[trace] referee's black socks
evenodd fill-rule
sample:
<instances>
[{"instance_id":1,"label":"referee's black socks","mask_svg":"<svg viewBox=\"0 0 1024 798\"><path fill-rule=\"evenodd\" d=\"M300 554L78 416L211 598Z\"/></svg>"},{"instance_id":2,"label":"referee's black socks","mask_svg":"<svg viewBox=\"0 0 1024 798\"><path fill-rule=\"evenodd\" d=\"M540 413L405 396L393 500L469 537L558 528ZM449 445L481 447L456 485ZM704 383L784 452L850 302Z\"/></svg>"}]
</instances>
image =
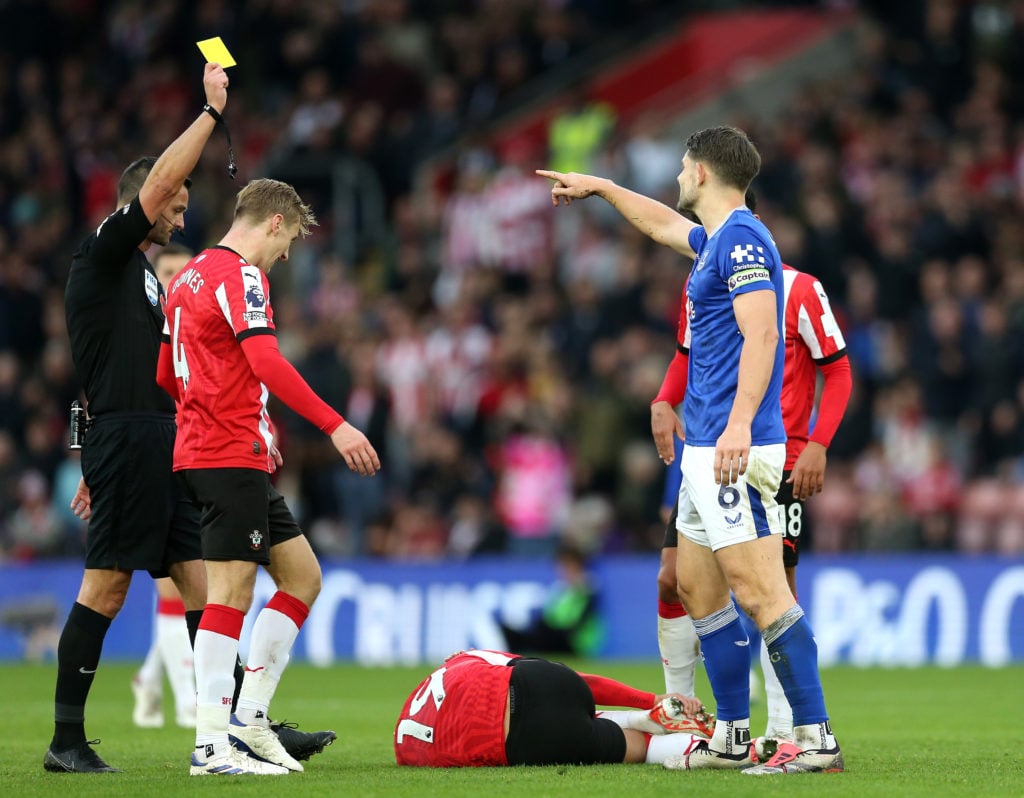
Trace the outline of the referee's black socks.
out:
<instances>
[{"instance_id":1,"label":"referee's black socks","mask_svg":"<svg viewBox=\"0 0 1024 798\"><path fill-rule=\"evenodd\" d=\"M57 651L58 669L55 693L55 729L52 746L55 751L65 750L78 743L85 741L84 718L86 701L100 660L104 638L111 623L110 619L81 604L76 602L71 609L61 635Z\"/></svg>"}]
</instances>

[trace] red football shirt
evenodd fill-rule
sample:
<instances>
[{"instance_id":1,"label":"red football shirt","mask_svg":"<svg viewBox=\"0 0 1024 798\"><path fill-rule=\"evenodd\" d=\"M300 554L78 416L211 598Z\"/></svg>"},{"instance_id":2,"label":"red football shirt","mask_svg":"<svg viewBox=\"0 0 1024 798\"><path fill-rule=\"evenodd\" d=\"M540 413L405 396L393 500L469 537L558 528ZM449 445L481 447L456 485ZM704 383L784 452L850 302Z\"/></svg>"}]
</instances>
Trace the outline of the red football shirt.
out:
<instances>
[{"instance_id":1,"label":"red football shirt","mask_svg":"<svg viewBox=\"0 0 1024 798\"><path fill-rule=\"evenodd\" d=\"M405 702L396 725L394 741L396 760L399 765L435 767L487 766L504 766L508 764L505 751L504 720L512 668L507 665L514 655L482 650L463 653L450 659L421 683Z\"/></svg>"},{"instance_id":2,"label":"red football shirt","mask_svg":"<svg viewBox=\"0 0 1024 798\"><path fill-rule=\"evenodd\" d=\"M791 470L808 440L810 416L813 411L818 367L826 365L845 356L845 340L831 310L829 301L819 281L811 275L784 264L784 319L785 357L781 402L784 426L787 434L785 470ZM687 319L687 300L685 286L680 312L677 342L680 353L688 353L690 340Z\"/></svg>"},{"instance_id":3,"label":"red football shirt","mask_svg":"<svg viewBox=\"0 0 1024 798\"><path fill-rule=\"evenodd\" d=\"M845 356L845 340L832 312L828 298L820 282L812 276L784 264L784 295L785 360L781 401L784 425L787 433L785 470L791 469L806 445L809 433L809 423L814 404L818 368Z\"/></svg>"},{"instance_id":4,"label":"red football shirt","mask_svg":"<svg viewBox=\"0 0 1024 798\"><path fill-rule=\"evenodd\" d=\"M276 334L266 274L231 250L217 246L194 257L172 283L166 306L165 335L169 335L175 377L178 381L179 397L173 470L236 467L271 471L269 454L274 432L267 410L268 390L253 373L239 342L251 335Z\"/></svg>"}]
</instances>

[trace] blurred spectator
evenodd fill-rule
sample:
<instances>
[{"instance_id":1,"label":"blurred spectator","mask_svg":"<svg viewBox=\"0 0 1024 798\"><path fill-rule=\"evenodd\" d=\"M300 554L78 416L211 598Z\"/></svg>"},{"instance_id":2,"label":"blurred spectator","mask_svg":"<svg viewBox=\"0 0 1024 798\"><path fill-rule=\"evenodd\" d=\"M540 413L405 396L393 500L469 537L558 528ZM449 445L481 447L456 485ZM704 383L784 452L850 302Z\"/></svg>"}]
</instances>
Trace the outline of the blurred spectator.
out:
<instances>
[{"instance_id":1,"label":"blurred spectator","mask_svg":"<svg viewBox=\"0 0 1024 798\"><path fill-rule=\"evenodd\" d=\"M984 479L976 481L967 487L964 493L957 533L958 548L966 553L996 552L1005 556L1019 556L1024 554L1024 488L1021 483L1021 475L1017 474L1013 479Z\"/></svg>"},{"instance_id":2,"label":"blurred spectator","mask_svg":"<svg viewBox=\"0 0 1024 798\"><path fill-rule=\"evenodd\" d=\"M342 121L344 113L344 108L340 100L331 95L330 79L325 69L315 69L305 74L299 87L298 101L288 123L288 142L292 148L299 149L307 148L321 151L329 148L333 132Z\"/></svg>"},{"instance_id":3,"label":"blurred spectator","mask_svg":"<svg viewBox=\"0 0 1024 798\"><path fill-rule=\"evenodd\" d=\"M77 554L84 550L86 526L86 522L81 521L71 510L71 503L77 490L79 481L82 476L81 458L80 451L70 451L57 468L53 481L51 503L53 512L69 532L70 536L68 554Z\"/></svg>"},{"instance_id":4,"label":"blurred spectator","mask_svg":"<svg viewBox=\"0 0 1024 798\"><path fill-rule=\"evenodd\" d=\"M531 417L537 410L525 406L515 412L519 418L507 437L496 448L493 465L497 479L495 502L498 515L508 532L507 552L518 555L540 555L553 553L558 545L560 533L564 525L572 497L569 455L561 442L545 428L543 420Z\"/></svg>"},{"instance_id":5,"label":"blurred spectator","mask_svg":"<svg viewBox=\"0 0 1024 798\"><path fill-rule=\"evenodd\" d=\"M537 180L531 168L542 158L539 150L530 140L523 138L507 142L501 154L501 166L492 177L485 193L484 203L493 229L493 260L485 259L484 264L498 267L501 271L520 273L530 271L551 255L553 218L548 205L550 198L549 190Z\"/></svg>"},{"instance_id":6,"label":"blurred spectator","mask_svg":"<svg viewBox=\"0 0 1024 798\"><path fill-rule=\"evenodd\" d=\"M338 405L346 419L377 441L386 442L390 407L386 393L376 376L373 349L366 345L357 345L348 356L348 390L344 402ZM358 554L364 552L367 526L384 511L388 479L383 473L381 479L369 480L360 479L343 464L334 463L331 474L338 516L345 527L352 544L352 552ZM385 451L383 444L379 450ZM386 455L382 462L387 462Z\"/></svg>"},{"instance_id":7,"label":"blurred spectator","mask_svg":"<svg viewBox=\"0 0 1024 798\"><path fill-rule=\"evenodd\" d=\"M557 550L556 557L558 580L553 586L539 616L526 628L517 629L501 624L507 650L526 653L560 653L582 657L593 656L599 653L605 637L605 625L601 616L599 591L593 583L585 556L577 549L563 545Z\"/></svg>"},{"instance_id":8,"label":"blurred spectator","mask_svg":"<svg viewBox=\"0 0 1024 798\"><path fill-rule=\"evenodd\" d=\"M24 470L23 463L19 460L17 443L14 437L9 431L0 429L0 519L5 519L12 515L18 505L18 484L19 476Z\"/></svg>"},{"instance_id":9,"label":"blurred spectator","mask_svg":"<svg viewBox=\"0 0 1024 798\"><path fill-rule=\"evenodd\" d=\"M0 426L18 442L23 438L27 409L21 402L20 390L20 365L16 354L11 350L0 350Z\"/></svg>"},{"instance_id":10,"label":"blurred spectator","mask_svg":"<svg viewBox=\"0 0 1024 798\"><path fill-rule=\"evenodd\" d=\"M565 108L555 116L550 125L548 141L549 158L548 162L549 168L563 172L581 172L588 173L593 171L593 161L611 134L615 123L615 113L610 106L587 96L585 90L577 88L570 95Z\"/></svg>"},{"instance_id":11,"label":"blurred spectator","mask_svg":"<svg viewBox=\"0 0 1024 798\"><path fill-rule=\"evenodd\" d=\"M452 512L453 521L448 542L448 554L458 558L479 555L504 553L506 547L505 530L496 520L492 509L484 498L471 495L464 495L459 498Z\"/></svg>"},{"instance_id":12,"label":"blurred spectator","mask_svg":"<svg viewBox=\"0 0 1024 798\"><path fill-rule=\"evenodd\" d=\"M681 156L678 142L669 139L664 133L656 117L652 114L647 114L634 121L630 127L624 147L631 188L642 194L656 198L667 197L670 203L673 199L672 194L677 191L677 185L673 177L679 170ZM603 169L601 174L610 174Z\"/></svg>"},{"instance_id":13,"label":"blurred spectator","mask_svg":"<svg viewBox=\"0 0 1024 798\"><path fill-rule=\"evenodd\" d=\"M17 508L4 521L3 545L5 557L19 561L25 561L65 555L70 552L69 539L66 527L51 505L46 479L40 472L31 469L23 472L17 484Z\"/></svg>"}]
</instances>

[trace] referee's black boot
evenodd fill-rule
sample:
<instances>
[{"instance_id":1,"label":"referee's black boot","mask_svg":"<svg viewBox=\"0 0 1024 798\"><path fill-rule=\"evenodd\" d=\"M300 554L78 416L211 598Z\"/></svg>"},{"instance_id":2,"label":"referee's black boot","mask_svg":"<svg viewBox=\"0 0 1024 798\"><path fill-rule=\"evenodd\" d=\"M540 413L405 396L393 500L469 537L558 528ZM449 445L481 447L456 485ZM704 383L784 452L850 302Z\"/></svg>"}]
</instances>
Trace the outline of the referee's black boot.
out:
<instances>
[{"instance_id":1,"label":"referee's black boot","mask_svg":"<svg viewBox=\"0 0 1024 798\"><path fill-rule=\"evenodd\" d=\"M43 766L47 771L56 772L103 773L119 773L124 771L110 766L92 749L91 745L100 743L99 739L88 741L83 741L65 750L55 751L51 745L44 758Z\"/></svg>"}]
</instances>

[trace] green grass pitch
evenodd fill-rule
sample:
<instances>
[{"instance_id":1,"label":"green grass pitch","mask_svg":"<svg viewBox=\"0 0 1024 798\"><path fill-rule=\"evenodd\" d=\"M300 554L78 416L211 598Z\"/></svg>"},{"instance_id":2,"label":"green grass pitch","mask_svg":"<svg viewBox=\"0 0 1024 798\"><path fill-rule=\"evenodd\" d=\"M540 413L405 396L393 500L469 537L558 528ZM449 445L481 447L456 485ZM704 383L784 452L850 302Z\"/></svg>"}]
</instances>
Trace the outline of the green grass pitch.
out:
<instances>
[{"instance_id":1,"label":"green grass pitch","mask_svg":"<svg viewBox=\"0 0 1024 798\"><path fill-rule=\"evenodd\" d=\"M307 763L306 773L275 778L193 779L187 775L192 733L172 725L158 730L137 730L131 724L132 699L129 684L134 664L102 664L91 694L86 731L104 740L97 750L124 774L88 776L44 773L41 762L52 731L52 700L55 665L0 665L3 692L5 756L0 757L0 786L10 796L120 796L169 798L183 794L246 796L474 796L587 796L698 796L702 798L750 796L928 796L1024 796L1024 671L1020 668L993 670L979 668L879 670L831 669L823 673L827 702L848 763L846 773L757 779L732 772L671 772L652 765L441 770L399 768L394 765L391 740L396 714L406 696L430 668L368 668L346 665L323 670L300 664L289 667L273 705L275 717L299 721L304 729L334 728L339 741ZM661 674L657 663L571 662L576 668L611 676L641 687L660 690ZM763 731L764 704L753 707L753 733ZM711 693L702 678L697 692L708 701ZM174 719L167 688L166 716Z\"/></svg>"}]
</instances>

